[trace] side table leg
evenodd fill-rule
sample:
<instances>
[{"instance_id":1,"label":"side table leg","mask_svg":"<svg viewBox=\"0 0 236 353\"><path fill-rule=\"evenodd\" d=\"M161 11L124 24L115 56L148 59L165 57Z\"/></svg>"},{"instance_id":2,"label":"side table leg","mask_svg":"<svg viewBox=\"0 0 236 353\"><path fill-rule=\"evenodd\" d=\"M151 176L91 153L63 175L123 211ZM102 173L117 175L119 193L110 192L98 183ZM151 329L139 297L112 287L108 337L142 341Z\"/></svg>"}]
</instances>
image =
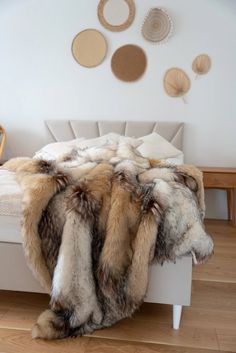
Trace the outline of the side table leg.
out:
<instances>
[{"instance_id":1,"label":"side table leg","mask_svg":"<svg viewBox=\"0 0 236 353\"><path fill-rule=\"evenodd\" d=\"M235 226L235 192L233 188L231 190L231 207L232 221L232 225Z\"/></svg>"},{"instance_id":2,"label":"side table leg","mask_svg":"<svg viewBox=\"0 0 236 353\"><path fill-rule=\"evenodd\" d=\"M227 200L228 216L228 221L231 221L232 217L231 219L231 189L226 189L227 195Z\"/></svg>"}]
</instances>

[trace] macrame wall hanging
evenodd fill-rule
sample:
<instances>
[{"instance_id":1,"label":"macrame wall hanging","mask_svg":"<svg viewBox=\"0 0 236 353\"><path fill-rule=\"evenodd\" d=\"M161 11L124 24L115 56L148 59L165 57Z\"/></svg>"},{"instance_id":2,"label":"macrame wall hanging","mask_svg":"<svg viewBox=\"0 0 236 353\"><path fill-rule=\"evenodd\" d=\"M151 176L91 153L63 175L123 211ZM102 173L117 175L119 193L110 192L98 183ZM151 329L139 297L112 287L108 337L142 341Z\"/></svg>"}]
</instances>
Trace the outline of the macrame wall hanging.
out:
<instances>
[{"instance_id":1,"label":"macrame wall hanging","mask_svg":"<svg viewBox=\"0 0 236 353\"><path fill-rule=\"evenodd\" d=\"M170 68L165 74L163 82L165 91L170 97L182 97L183 100L186 104L186 97L185 97L188 92L190 88L191 84L190 80L188 76L182 69L176 68Z\"/></svg>"},{"instance_id":2,"label":"macrame wall hanging","mask_svg":"<svg viewBox=\"0 0 236 353\"><path fill-rule=\"evenodd\" d=\"M200 54L202 55L198 55L194 60L192 64L192 70L196 73L196 77L197 79L199 75L204 75L208 73L211 67L211 61L210 57L206 54Z\"/></svg>"},{"instance_id":3,"label":"macrame wall hanging","mask_svg":"<svg viewBox=\"0 0 236 353\"><path fill-rule=\"evenodd\" d=\"M173 23L171 18L168 13L164 9L158 8L154 8L150 9L143 23L142 27L141 32L144 38L148 41L159 44L164 43L169 39L173 32Z\"/></svg>"}]
</instances>

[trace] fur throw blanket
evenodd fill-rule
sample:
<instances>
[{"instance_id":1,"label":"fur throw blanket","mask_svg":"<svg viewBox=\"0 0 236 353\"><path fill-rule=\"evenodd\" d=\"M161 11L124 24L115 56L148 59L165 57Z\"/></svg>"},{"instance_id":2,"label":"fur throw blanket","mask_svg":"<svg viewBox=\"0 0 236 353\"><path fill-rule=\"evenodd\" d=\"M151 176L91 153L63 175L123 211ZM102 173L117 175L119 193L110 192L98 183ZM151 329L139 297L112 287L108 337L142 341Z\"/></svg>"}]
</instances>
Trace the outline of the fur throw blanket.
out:
<instances>
[{"instance_id":1,"label":"fur throw blanket","mask_svg":"<svg viewBox=\"0 0 236 353\"><path fill-rule=\"evenodd\" d=\"M180 166L166 165L142 157L130 146L123 144L114 147L109 146L88 149L84 151L76 151L56 162L49 162L24 158L14 159L7 162L4 167L16 172L16 177L23 190L23 209L22 230L24 251L29 266L45 290L51 294L50 309L41 314L32 331L33 337L51 339L82 335L113 324L119 320L129 316L141 305L146 293L148 282L148 266L152 262L174 261L176 258L191 252L195 264L205 261L213 252L213 243L211 237L205 233L203 224L204 212L204 197L201 172L193 166L184 165Z\"/></svg>"}]
</instances>

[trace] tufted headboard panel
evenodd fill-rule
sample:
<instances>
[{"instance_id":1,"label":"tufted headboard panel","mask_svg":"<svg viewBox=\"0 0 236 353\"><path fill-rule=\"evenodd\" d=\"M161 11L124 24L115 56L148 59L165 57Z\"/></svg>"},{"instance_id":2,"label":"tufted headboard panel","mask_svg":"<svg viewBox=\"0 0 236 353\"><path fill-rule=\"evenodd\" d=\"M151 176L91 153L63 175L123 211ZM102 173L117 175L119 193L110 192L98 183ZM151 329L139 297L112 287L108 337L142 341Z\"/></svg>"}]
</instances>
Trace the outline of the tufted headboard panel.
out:
<instances>
[{"instance_id":1,"label":"tufted headboard panel","mask_svg":"<svg viewBox=\"0 0 236 353\"><path fill-rule=\"evenodd\" d=\"M136 121L93 121L71 120L47 120L45 123L50 133L55 141L64 141L73 139L78 137L93 138L112 132L118 133L122 135L133 137L140 137L155 132L159 134L171 143L178 149L182 150L183 139L184 123L176 122Z\"/></svg>"}]
</instances>

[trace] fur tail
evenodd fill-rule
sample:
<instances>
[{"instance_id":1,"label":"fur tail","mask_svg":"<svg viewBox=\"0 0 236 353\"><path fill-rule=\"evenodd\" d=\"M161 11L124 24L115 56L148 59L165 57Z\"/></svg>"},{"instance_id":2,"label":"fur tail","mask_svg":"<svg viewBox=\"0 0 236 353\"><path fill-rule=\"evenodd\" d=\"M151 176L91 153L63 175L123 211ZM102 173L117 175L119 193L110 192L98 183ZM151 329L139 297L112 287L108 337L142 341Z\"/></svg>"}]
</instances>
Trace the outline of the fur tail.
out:
<instances>
[{"instance_id":1,"label":"fur tail","mask_svg":"<svg viewBox=\"0 0 236 353\"><path fill-rule=\"evenodd\" d=\"M21 184L24 191L23 202L23 216L22 227L23 245L26 258L30 267L44 289L50 294L51 288L51 277L41 250L41 241L38 232L38 227L43 211L46 207L50 199L55 195L57 191L65 187L68 181L66 176L62 175L55 176L43 175L28 175L23 177Z\"/></svg>"},{"instance_id":2,"label":"fur tail","mask_svg":"<svg viewBox=\"0 0 236 353\"><path fill-rule=\"evenodd\" d=\"M64 338L68 336L69 334L70 329L69 320L69 316L68 318L64 312L63 316L62 314L58 314L53 311L49 309L48 309L41 314L38 319L32 330L32 338L34 339L39 338L48 339L46 340Z\"/></svg>"},{"instance_id":3,"label":"fur tail","mask_svg":"<svg viewBox=\"0 0 236 353\"><path fill-rule=\"evenodd\" d=\"M155 194L157 186L150 185L145 190L145 196L143 202L142 217L134 243L134 252L131 265L129 269L126 288L126 292L128 296L133 304L133 310L135 310L142 302L146 293L148 282L148 271L149 265L153 259L154 255L155 243L158 229L165 206L163 200L158 199Z\"/></svg>"}]
</instances>

